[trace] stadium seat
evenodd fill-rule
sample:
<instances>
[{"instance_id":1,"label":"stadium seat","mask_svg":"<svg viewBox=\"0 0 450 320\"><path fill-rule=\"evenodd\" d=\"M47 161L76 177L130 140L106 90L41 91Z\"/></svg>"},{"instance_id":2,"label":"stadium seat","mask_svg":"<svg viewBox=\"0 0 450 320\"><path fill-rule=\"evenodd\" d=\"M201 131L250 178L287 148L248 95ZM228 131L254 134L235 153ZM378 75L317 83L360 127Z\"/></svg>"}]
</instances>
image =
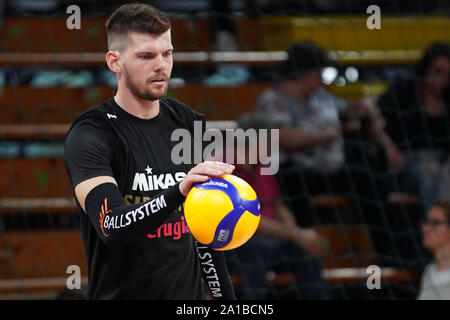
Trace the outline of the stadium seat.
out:
<instances>
[{"instance_id":1,"label":"stadium seat","mask_svg":"<svg viewBox=\"0 0 450 320\"><path fill-rule=\"evenodd\" d=\"M327 49L332 50L343 64L389 64L410 63L418 60L423 49L435 41L447 41L449 20L448 16L383 16L382 30L369 30L366 25L367 15L337 15L335 16L295 16L291 17L279 16L259 18L234 18L238 32L236 36L240 51L285 51L292 42L308 40L313 41ZM20 56L12 57L10 53L93 53L106 51L106 38L104 28L106 17L84 17L81 30L69 30L66 26L66 18L62 17L53 18L6 18L2 29L6 31L0 36L0 44L4 53L0 57L0 64L16 64ZM213 51L214 47L210 26L208 19L202 17L192 18L185 17L172 19L174 44L177 52ZM104 60L92 55L77 59L80 66L92 64L92 57L97 65L104 65ZM47 61L53 65L64 64L64 60L56 56ZM35 64L45 56L36 56L32 59L28 58L28 64ZM76 58L71 60L72 64L78 63ZM196 62L203 64L203 59ZM27 62L22 59L22 64Z\"/></svg>"},{"instance_id":2,"label":"stadium seat","mask_svg":"<svg viewBox=\"0 0 450 320\"><path fill-rule=\"evenodd\" d=\"M314 228L327 240L330 252L322 257L322 261L324 268L362 268L374 264L376 261L375 253L373 248L369 234L364 225L357 225L353 226L326 226Z\"/></svg>"},{"instance_id":3,"label":"stadium seat","mask_svg":"<svg viewBox=\"0 0 450 320\"><path fill-rule=\"evenodd\" d=\"M0 42L3 52L36 53L80 52L106 52L107 48L105 25L106 17L83 17L80 30L69 30L66 25L66 17L54 17L50 18L30 17L7 17L3 23L2 28L4 31L0 37ZM179 51L183 51L210 50L212 45L209 23L206 18L200 18L194 19L184 18L178 19L171 19L173 31L173 37L174 43Z\"/></svg>"},{"instance_id":4,"label":"stadium seat","mask_svg":"<svg viewBox=\"0 0 450 320\"><path fill-rule=\"evenodd\" d=\"M62 88L58 87L42 88L35 88L28 86L5 86L0 93L0 101L3 111L0 117L0 125L13 124L64 124L71 123L77 115L88 108L108 99L115 95L115 88L107 86L94 86L86 88ZM208 120L234 120L239 115L253 110L260 94L274 84L267 82L262 82L233 87L208 87L198 84L191 84L178 88L169 88L168 97L173 97L191 106L198 111L205 114ZM370 95L380 95L387 86L383 83L355 83L345 87L329 86L330 92L345 98L353 98Z\"/></svg>"},{"instance_id":5,"label":"stadium seat","mask_svg":"<svg viewBox=\"0 0 450 320\"><path fill-rule=\"evenodd\" d=\"M374 249L366 225L360 225L344 226L329 225L315 228L327 241L329 245L329 252L321 258L324 269L323 274L324 279L330 284L349 283L364 283L368 277L367 267L377 263ZM381 281L390 282L408 282L417 283L419 277L412 270L397 268L381 267ZM271 271L267 274L267 278L271 285L275 287L285 287L294 284L298 279L297 275L292 273ZM242 277L236 273L232 273L231 278L233 283L236 287L240 287L243 283Z\"/></svg>"},{"instance_id":6,"label":"stadium seat","mask_svg":"<svg viewBox=\"0 0 450 320\"><path fill-rule=\"evenodd\" d=\"M79 266L82 279L82 288L87 288L87 266L83 246L79 232L74 230L34 230L30 231L10 231L5 234L7 237L0 237L0 298L13 298L19 296L19 298L26 298L37 292L48 292L57 291L67 288L66 284L67 278L70 274L67 274L67 268L72 265Z\"/></svg>"},{"instance_id":7,"label":"stadium seat","mask_svg":"<svg viewBox=\"0 0 450 320\"><path fill-rule=\"evenodd\" d=\"M8 198L20 199L23 198L72 198L72 194L63 159L62 158L52 159L29 159L19 158L17 159L0 159L0 185L1 199Z\"/></svg>"}]
</instances>

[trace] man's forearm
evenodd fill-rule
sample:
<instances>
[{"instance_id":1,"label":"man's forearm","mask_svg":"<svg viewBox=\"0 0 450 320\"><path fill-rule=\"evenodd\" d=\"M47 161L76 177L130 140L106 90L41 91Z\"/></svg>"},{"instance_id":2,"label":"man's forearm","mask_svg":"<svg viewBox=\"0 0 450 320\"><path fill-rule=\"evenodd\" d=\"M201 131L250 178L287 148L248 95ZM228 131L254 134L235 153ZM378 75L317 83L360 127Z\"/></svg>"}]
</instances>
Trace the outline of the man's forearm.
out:
<instances>
[{"instance_id":1,"label":"man's forearm","mask_svg":"<svg viewBox=\"0 0 450 320\"><path fill-rule=\"evenodd\" d=\"M185 198L180 192L178 183L177 184L155 196L146 202L130 205L126 205L118 188L114 183L104 183L94 188L88 195L85 202L86 206L86 212L95 228L100 239L108 246L114 248L119 247L130 241L144 236L154 231L181 205Z\"/></svg>"}]
</instances>

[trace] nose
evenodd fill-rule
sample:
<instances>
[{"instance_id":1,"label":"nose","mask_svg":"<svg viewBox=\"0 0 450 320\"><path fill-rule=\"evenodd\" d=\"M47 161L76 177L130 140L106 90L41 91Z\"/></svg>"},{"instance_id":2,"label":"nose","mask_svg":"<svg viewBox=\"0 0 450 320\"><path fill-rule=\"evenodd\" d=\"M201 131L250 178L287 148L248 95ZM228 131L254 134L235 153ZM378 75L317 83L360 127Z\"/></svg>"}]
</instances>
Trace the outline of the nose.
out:
<instances>
[{"instance_id":1,"label":"nose","mask_svg":"<svg viewBox=\"0 0 450 320\"><path fill-rule=\"evenodd\" d=\"M166 71L166 70L168 66L168 62L164 58L162 55L158 55L156 59L154 61L154 72L157 73Z\"/></svg>"}]
</instances>

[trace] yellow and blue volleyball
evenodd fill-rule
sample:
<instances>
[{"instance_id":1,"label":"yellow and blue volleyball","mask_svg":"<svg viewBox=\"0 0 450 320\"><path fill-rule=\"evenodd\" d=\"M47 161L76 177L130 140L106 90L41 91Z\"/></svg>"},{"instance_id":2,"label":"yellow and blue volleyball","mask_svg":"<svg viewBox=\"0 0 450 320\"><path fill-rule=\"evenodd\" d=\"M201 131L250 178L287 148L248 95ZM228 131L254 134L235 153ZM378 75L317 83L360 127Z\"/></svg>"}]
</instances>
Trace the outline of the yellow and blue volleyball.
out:
<instances>
[{"instance_id":1,"label":"yellow and blue volleyball","mask_svg":"<svg viewBox=\"0 0 450 320\"><path fill-rule=\"evenodd\" d=\"M222 178L211 178L206 182L197 184L193 186L187 196L184 207L185 219L189 229L198 242L210 248L217 250L229 250L234 249L244 244L251 238L257 229L260 219L260 205L256 194L252 187L244 180L233 175L223 175Z\"/></svg>"}]
</instances>

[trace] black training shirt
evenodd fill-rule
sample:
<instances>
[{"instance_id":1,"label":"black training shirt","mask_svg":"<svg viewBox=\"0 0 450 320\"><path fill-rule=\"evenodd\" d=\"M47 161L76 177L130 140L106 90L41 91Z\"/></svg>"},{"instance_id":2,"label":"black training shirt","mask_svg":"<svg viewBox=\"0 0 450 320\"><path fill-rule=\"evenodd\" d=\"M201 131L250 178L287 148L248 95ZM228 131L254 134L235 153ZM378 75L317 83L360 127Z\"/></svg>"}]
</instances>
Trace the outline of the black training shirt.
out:
<instances>
[{"instance_id":1,"label":"black training shirt","mask_svg":"<svg viewBox=\"0 0 450 320\"><path fill-rule=\"evenodd\" d=\"M194 121L202 121L204 130L205 117L185 105L173 99L160 99L160 113L154 118L146 120L135 117L124 110L111 98L107 101L82 113L73 123L66 137L65 144L65 160L67 169L73 188L82 181L98 176L109 176L114 177L127 204L145 202L181 180L194 165L175 165L171 159L171 150L179 141L171 141L171 134L175 129L186 128L194 136ZM143 234L141 239L126 244L118 248L109 248L99 238L88 216L77 203L80 219L81 230L89 271L89 299L204 299L204 292L201 280L201 272L193 237L187 228L181 206L155 231Z\"/></svg>"}]
</instances>

